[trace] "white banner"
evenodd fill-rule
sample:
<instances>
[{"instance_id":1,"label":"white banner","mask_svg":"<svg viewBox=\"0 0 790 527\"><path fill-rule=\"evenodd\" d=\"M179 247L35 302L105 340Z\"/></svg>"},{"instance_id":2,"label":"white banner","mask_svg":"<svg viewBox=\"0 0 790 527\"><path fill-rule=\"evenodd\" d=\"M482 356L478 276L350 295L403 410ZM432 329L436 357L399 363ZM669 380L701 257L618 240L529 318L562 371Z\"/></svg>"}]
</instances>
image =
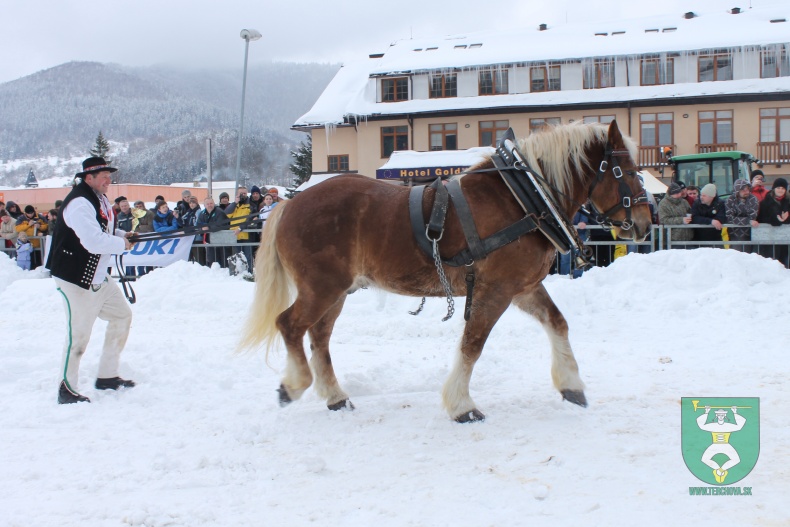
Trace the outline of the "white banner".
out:
<instances>
[{"instance_id":1,"label":"white banner","mask_svg":"<svg viewBox=\"0 0 790 527\"><path fill-rule=\"evenodd\" d=\"M142 241L135 244L131 250L123 253L123 266L154 266L163 267L180 260L188 260L191 247L194 240L194 234L184 237L160 240L156 240Z\"/></svg>"}]
</instances>

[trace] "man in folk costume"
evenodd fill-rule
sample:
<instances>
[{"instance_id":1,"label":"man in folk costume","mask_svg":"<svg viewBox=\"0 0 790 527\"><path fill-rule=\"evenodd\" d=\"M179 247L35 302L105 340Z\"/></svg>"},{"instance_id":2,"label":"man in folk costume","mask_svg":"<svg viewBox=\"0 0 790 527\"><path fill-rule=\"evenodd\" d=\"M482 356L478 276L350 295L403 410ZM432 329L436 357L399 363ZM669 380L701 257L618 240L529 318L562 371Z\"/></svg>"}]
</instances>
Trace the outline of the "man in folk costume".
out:
<instances>
[{"instance_id":1,"label":"man in folk costume","mask_svg":"<svg viewBox=\"0 0 790 527\"><path fill-rule=\"evenodd\" d=\"M83 171L76 174L78 183L63 202L61 216L54 234L47 265L63 298L67 317L68 329L61 370L63 377L59 387L58 403L66 404L91 401L78 393L78 378L80 361L86 349L96 317L108 322L95 388L103 390L134 387L135 382L119 378L119 358L127 339L132 318L132 312L117 284L108 278L107 273L111 257L132 248L126 232L114 229L114 215L111 203L105 195L111 182L111 173L118 169L109 166L102 157L90 157L83 162Z\"/></svg>"}]
</instances>

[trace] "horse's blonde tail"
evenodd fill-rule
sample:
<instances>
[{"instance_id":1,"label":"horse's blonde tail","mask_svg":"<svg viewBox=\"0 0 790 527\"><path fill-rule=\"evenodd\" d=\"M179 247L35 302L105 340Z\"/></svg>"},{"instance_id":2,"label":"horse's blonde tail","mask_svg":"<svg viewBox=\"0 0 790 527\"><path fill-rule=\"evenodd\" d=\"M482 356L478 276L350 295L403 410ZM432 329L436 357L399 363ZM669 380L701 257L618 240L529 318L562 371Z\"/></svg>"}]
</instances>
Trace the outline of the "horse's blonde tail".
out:
<instances>
[{"instance_id":1,"label":"horse's blonde tail","mask_svg":"<svg viewBox=\"0 0 790 527\"><path fill-rule=\"evenodd\" d=\"M278 225L287 202L281 202L274 209L267 219L263 229L261 242L256 254L255 273L255 291L244 328L236 352L241 353L253 351L261 344L265 345L267 357L270 350L276 345L279 334L276 324L277 317L291 305L291 296L292 280L283 266L276 248L276 240Z\"/></svg>"}]
</instances>

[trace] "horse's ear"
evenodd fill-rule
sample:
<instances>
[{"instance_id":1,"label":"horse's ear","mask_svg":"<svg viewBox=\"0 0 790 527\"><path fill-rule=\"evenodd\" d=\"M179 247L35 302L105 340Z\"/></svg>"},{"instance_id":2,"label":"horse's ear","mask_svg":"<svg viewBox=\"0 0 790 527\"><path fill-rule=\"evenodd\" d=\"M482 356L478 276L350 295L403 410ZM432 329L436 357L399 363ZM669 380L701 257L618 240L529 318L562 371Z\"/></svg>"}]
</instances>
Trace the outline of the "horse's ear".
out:
<instances>
[{"instance_id":1,"label":"horse's ear","mask_svg":"<svg viewBox=\"0 0 790 527\"><path fill-rule=\"evenodd\" d=\"M608 132L608 144L614 146L619 146L624 144L623 138L616 122L616 120L612 120L609 127Z\"/></svg>"}]
</instances>

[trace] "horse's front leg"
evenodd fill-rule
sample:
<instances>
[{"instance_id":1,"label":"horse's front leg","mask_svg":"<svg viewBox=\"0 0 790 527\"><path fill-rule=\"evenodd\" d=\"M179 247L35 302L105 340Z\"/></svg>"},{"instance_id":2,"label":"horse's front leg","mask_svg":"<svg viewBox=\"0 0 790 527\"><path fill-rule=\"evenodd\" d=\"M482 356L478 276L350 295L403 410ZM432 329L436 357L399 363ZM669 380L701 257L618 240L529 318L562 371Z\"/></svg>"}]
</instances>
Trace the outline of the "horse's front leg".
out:
<instances>
[{"instance_id":1,"label":"horse's front leg","mask_svg":"<svg viewBox=\"0 0 790 527\"><path fill-rule=\"evenodd\" d=\"M497 321L510 304L511 298L499 292L488 291L481 285L475 293L470 320L466 324L455 363L445 384L442 393L444 406L451 418L460 423L479 421L485 420L485 415L478 410L469 393L469 385L474 366L480 355L491 330Z\"/></svg>"},{"instance_id":2,"label":"horse's front leg","mask_svg":"<svg viewBox=\"0 0 790 527\"><path fill-rule=\"evenodd\" d=\"M562 395L563 399L586 408L587 402L584 392L584 385L579 375L578 365L572 351L568 337L568 328L567 321L554 303L543 285L539 284L533 291L516 296L512 302L518 307L536 318L542 325L550 340L552 348L552 360L551 371L553 383Z\"/></svg>"}]
</instances>

